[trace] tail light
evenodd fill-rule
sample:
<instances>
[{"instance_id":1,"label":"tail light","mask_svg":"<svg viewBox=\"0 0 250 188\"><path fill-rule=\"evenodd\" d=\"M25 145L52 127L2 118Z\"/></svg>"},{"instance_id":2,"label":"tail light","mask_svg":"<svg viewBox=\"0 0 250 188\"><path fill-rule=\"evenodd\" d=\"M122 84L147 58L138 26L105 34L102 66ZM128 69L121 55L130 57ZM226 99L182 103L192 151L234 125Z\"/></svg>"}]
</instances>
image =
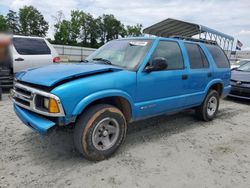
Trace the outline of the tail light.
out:
<instances>
[{"instance_id":1,"label":"tail light","mask_svg":"<svg viewBox=\"0 0 250 188\"><path fill-rule=\"evenodd\" d=\"M59 63L60 61L60 57L54 57L53 59L53 63Z\"/></svg>"}]
</instances>

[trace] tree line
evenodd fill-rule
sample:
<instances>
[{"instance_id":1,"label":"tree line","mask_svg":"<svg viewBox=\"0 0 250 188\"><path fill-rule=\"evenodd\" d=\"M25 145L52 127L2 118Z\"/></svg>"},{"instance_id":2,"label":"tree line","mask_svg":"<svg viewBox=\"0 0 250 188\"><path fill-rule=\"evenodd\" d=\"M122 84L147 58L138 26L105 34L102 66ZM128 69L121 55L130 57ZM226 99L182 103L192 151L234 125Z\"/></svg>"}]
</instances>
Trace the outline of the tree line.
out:
<instances>
[{"instance_id":1,"label":"tree line","mask_svg":"<svg viewBox=\"0 0 250 188\"><path fill-rule=\"evenodd\" d=\"M142 24L130 25L125 25L120 22L114 15L110 14L104 14L96 18L92 15L81 10L72 10L69 19L65 19L62 11L57 12L57 15L53 17L55 21L54 28L54 40L49 39L51 43L57 44L70 45L75 45L96 48L111 40L116 39L120 37L133 36L140 36L142 33ZM45 37L49 29L49 25L42 14L35 7L31 6L25 6L22 8L20 8L18 12L11 10L10 9L6 16L0 14L0 32L8 32L14 34L30 36L36 36Z\"/></svg>"}]
</instances>

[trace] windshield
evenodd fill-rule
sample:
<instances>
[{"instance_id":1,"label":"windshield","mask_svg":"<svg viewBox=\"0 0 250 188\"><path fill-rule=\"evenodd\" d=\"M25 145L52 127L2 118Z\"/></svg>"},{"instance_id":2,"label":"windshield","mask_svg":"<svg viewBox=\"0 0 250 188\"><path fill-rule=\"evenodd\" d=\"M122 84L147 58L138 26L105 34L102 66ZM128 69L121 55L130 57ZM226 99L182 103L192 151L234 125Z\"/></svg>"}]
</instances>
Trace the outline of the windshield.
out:
<instances>
[{"instance_id":1,"label":"windshield","mask_svg":"<svg viewBox=\"0 0 250 188\"><path fill-rule=\"evenodd\" d=\"M236 65L241 66L246 63L250 61L247 60L239 60L231 63L232 65Z\"/></svg>"},{"instance_id":2,"label":"windshield","mask_svg":"<svg viewBox=\"0 0 250 188\"><path fill-rule=\"evenodd\" d=\"M86 60L91 61L93 60L96 61L104 63L108 63L117 66L132 69L136 69L146 54L152 42L151 40L132 40L126 39L124 40L118 40L110 41L90 55Z\"/></svg>"},{"instance_id":3,"label":"windshield","mask_svg":"<svg viewBox=\"0 0 250 188\"><path fill-rule=\"evenodd\" d=\"M247 63L246 63L239 67L237 70L241 71L250 72L250 62L249 62Z\"/></svg>"}]
</instances>

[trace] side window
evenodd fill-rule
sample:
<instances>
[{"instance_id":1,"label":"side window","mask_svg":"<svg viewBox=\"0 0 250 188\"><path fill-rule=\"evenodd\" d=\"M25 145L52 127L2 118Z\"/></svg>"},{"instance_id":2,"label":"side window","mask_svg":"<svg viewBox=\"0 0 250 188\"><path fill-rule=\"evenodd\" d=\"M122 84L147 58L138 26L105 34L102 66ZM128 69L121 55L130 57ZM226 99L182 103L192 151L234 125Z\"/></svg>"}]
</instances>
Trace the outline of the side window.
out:
<instances>
[{"instance_id":1,"label":"side window","mask_svg":"<svg viewBox=\"0 0 250 188\"><path fill-rule=\"evenodd\" d=\"M25 38L13 38L13 43L15 48L19 54L24 55L42 55L51 54L51 52L45 41L43 39Z\"/></svg>"},{"instance_id":2,"label":"side window","mask_svg":"<svg viewBox=\"0 0 250 188\"><path fill-rule=\"evenodd\" d=\"M180 48L177 42L171 41L160 41L153 54L152 55L151 60L157 57L163 57L167 60L168 66L166 70L184 69L184 66L181 49Z\"/></svg>"},{"instance_id":3,"label":"side window","mask_svg":"<svg viewBox=\"0 0 250 188\"><path fill-rule=\"evenodd\" d=\"M202 49L196 44L189 43L185 43L185 46L187 50L189 58L190 66L191 69L197 69L208 68L209 66L207 59Z\"/></svg>"},{"instance_id":4,"label":"side window","mask_svg":"<svg viewBox=\"0 0 250 188\"><path fill-rule=\"evenodd\" d=\"M211 54L218 68L230 68L230 64L225 54L221 48L219 46L206 44L206 46Z\"/></svg>"},{"instance_id":5,"label":"side window","mask_svg":"<svg viewBox=\"0 0 250 188\"><path fill-rule=\"evenodd\" d=\"M199 48L201 55L204 69L205 68L209 68L209 64L206 56L202 49L199 47Z\"/></svg>"}]
</instances>

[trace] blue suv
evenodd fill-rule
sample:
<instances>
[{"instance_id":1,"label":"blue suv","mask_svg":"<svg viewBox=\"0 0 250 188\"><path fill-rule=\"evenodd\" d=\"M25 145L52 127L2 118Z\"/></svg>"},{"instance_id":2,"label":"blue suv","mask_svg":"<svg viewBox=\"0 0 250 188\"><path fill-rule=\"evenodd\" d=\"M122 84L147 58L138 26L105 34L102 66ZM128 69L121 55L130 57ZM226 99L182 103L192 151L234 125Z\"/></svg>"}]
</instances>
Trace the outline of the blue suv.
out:
<instances>
[{"instance_id":1,"label":"blue suv","mask_svg":"<svg viewBox=\"0 0 250 188\"><path fill-rule=\"evenodd\" d=\"M230 90L230 64L222 49L214 42L183 38L149 38L129 38L114 40L109 42L97 50L82 63L74 64L58 64L32 69L17 73L12 94L14 105L14 110L23 123L42 134L47 132L56 126L74 126L74 141L76 147L87 159L97 161L110 157L124 141L128 124L133 121L139 120L166 113L170 113L190 108L195 109L198 118L205 121L210 121L215 117L219 106L219 98L228 94Z\"/></svg>"}]
</instances>

